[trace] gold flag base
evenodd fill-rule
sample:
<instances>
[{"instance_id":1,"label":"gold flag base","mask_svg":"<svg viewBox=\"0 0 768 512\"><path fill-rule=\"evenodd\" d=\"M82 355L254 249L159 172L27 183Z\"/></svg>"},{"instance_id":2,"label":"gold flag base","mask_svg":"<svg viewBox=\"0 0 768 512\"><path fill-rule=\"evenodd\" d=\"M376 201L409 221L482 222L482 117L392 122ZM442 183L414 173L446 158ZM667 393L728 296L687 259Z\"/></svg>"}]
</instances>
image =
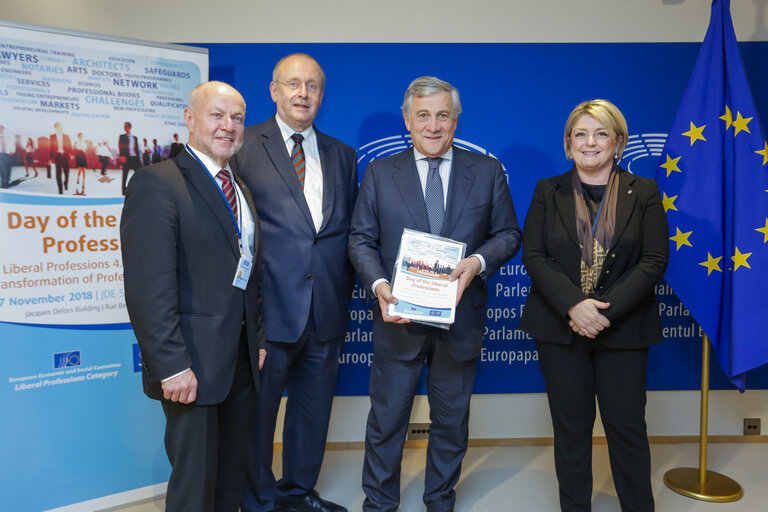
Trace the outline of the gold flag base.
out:
<instances>
[{"instance_id":1,"label":"gold flag base","mask_svg":"<svg viewBox=\"0 0 768 512\"><path fill-rule=\"evenodd\" d=\"M668 471L664 476L664 481L667 486L674 491L687 497L709 502L716 502L720 503L737 501L743 497L743 491L740 485L732 479L719 473L707 470L705 482L700 481L700 468L676 468Z\"/></svg>"}]
</instances>

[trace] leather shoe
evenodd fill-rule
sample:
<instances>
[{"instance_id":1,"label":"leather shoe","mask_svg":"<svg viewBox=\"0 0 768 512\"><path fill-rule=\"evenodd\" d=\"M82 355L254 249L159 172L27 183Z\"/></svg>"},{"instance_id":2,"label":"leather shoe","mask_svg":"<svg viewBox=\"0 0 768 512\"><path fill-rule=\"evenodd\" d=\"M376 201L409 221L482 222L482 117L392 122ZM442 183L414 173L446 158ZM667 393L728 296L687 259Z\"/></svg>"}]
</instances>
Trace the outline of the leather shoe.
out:
<instances>
[{"instance_id":1,"label":"leather shoe","mask_svg":"<svg viewBox=\"0 0 768 512\"><path fill-rule=\"evenodd\" d=\"M282 512L348 512L347 509L335 503L322 499L316 491L312 490L311 492L302 498L297 500L285 501L281 503Z\"/></svg>"}]
</instances>

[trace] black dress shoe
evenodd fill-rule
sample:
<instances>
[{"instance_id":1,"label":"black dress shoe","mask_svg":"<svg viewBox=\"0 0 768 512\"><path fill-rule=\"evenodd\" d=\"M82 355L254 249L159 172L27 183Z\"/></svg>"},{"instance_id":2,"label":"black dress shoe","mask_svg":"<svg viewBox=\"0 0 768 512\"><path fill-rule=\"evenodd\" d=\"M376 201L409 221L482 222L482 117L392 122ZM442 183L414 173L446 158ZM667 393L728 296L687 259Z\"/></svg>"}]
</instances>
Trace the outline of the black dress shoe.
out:
<instances>
[{"instance_id":1,"label":"black dress shoe","mask_svg":"<svg viewBox=\"0 0 768 512\"><path fill-rule=\"evenodd\" d=\"M346 508L332 502L320 498L317 492L313 490L301 499L281 502L282 512L349 512Z\"/></svg>"}]
</instances>

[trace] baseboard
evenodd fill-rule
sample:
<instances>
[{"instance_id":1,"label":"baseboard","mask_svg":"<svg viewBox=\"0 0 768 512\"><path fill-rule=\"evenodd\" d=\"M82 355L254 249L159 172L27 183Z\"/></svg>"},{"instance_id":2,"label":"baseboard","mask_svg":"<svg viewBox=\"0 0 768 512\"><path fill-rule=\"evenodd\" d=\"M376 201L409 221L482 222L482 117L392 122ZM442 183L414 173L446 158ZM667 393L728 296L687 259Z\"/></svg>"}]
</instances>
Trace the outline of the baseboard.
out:
<instances>
[{"instance_id":1,"label":"baseboard","mask_svg":"<svg viewBox=\"0 0 768 512\"><path fill-rule=\"evenodd\" d=\"M529 437L525 438L503 438L469 439L468 447L533 446L545 446L553 444L553 437ZM708 443L768 443L768 435L747 436L741 435L713 435L708 437ZM701 437L697 435L689 435L681 436L649 436L649 444L677 444L698 443ZM326 450L364 450L364 442L330 442L326 444ZM428 440L410 440L405 442L404 448L426 448ZM594 436L593 445L606 445L606 436ZM274 443L274 451L282 451L283 443Z\"/></svg>"}]
</instances>

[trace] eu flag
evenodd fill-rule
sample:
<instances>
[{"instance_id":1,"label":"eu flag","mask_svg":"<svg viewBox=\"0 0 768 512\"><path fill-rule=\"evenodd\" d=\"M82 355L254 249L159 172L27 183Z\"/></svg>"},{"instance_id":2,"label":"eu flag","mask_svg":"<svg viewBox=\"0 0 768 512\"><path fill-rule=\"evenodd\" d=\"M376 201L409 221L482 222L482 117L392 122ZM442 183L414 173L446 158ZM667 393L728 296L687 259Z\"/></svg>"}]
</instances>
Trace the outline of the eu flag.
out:
<instances>
[{"instance_id":1,"label":"eu flag","mask_svg":"<svg viewBox=\"0 0 768 512\"><path fill-rule=\"evenodd\" d=\"M768 362L768 311L766 305L768 294L768 149L751 95L732 24L729 0L713 0L710 23L691 77L664 147L656 177L662 192L670 230L670 260L666 276L668 283L709 337L722 367L734 384L743 392L745 385L745 372Z\"/></svg>"}]
</instances>

